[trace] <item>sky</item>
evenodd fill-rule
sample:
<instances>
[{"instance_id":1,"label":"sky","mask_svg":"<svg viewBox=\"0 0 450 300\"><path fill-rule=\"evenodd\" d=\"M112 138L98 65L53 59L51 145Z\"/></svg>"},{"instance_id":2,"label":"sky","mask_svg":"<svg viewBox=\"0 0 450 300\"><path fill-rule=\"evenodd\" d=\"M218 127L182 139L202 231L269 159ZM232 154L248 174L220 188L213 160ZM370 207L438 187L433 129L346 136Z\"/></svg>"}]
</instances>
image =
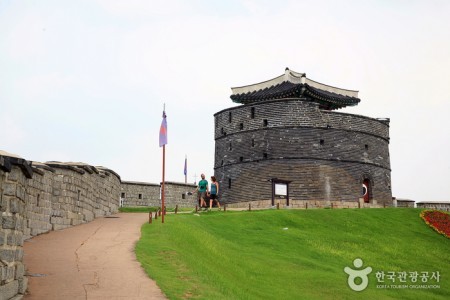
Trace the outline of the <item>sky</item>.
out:
<instances>
[{"instance_id":1,"label":"sky","mask_svg":"<svg viewBox=\"0 0 450 300\"><path fill-rule=\"evenodd\" d=\"M162 151L159 145L159 129L165 104L168 127L168 144L166 148L166 181L184 182L184 158L188 156L188 182L198 181L200 174L212 175L214 159L214 113L236 105L230 99L231 87L247 85L267 80L283 74L286 67L297 72L306 73L308 78L330 85L359 91L360 105L339 111L376 118L390 118L390 152L393 196L421 201L450 200L450 98L450 1L443 0L341 1L232 0L228 1L198 0L183 1L123 0L39 0L0 0L0 149L34 161L72 161L107 167L118 173L123 180L159 183L162 178Z\"/></svg>"}]
</instances>

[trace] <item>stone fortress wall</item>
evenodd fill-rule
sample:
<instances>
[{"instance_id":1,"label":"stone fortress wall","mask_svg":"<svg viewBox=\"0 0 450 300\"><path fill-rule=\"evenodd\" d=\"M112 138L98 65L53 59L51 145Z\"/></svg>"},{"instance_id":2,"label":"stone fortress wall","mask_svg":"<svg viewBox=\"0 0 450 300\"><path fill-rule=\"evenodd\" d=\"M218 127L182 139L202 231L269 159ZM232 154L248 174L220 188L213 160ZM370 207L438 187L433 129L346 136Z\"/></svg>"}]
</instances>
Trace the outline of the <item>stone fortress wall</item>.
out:
<instances>
[{"instance_id":1,"label":"stone fortress wall","mask_svg":"<svg viewBox=\"0 0 450 300\"><path fill-rule=\"evenodd\" d=\"M198 205L197 198L197 193L188 194L196 189L197 185L174 182L165 182L165 199L166 207L175 207L176 204L179 207L194 207Z\"/></svg>"},{"instance_id":2,"label":"stone fortress wall","mask_svg":"<svg viewBox=\"0 0 450 300\"><path fill-rule=\"evenodd\" d=\"M446 211L450 212L450 201L420 201L422 202L417 202L417 208L421 208L428 209L437 210Z\"/></svg>"},{"instance_id":3,"label":"stone fortress wall","mask_svg":"<svg viewBox=\"0 0 450 300\"><path fill-rule=\"evenodd\" d=\"M215 114L215 175L221 186L221 196L224 203L240 205L250 202L256 207L267 207L271 205L272 185L270 181L273 178L290 181L289 188L290 207L316 206L357 207L361 195L363 180L370 180L370 206L383 206L392 204L390 161L389 154L389 119L375 119L363 116L319 109L319 104L299 98L286 98L288 99L266 101L229 108ZM287 203L279 201L282 205Z\"/></svg>"},{"instance_id":4,"label":"stone fortress wall","mask_svg":"<svg viewBox=\"0 0 450 300\"><path fill-rule=\"evenodd\" d=\"M19 157L5 153L1 153L0 158L0 211L1 215L0 246L0 299L9 299L18 294L23 296L27 287L27 277L24 276L25 268L23 264L23 244L24 240L36 235L91 221L97 217L110 215L117 212L119 205L120 177L114 171L101 167L96 167L80 163L70 163L50 162L45 164L29 162Z\"/></svg>"},{"instance_id":5,"label":"stone fortress wall","mask_svg":"<svg viewBox=\"0 0 450 300\"><path fill-rule=\"evenodd\" d=\"M150 206L157 207L161 206L161 184L155 184L142 182L122 181L121 188L120 198L123 206L127 207ZM195 194L189 195L188 192L194 191L197 185L174 182L165 182L165 203L166 207L174 208L177 204L180 207L194 207L197 203L197 199Z\"/></svg>"},{"instance_id":6,"label":"stone fortress wall","mask_svg":"<svg viewBox=\"0 0 450 300\"><path fill-rule=\"evenodd\" d=\"M142 182L126 181L122 181L121 190L120 194L121 206L127 207L150 206L160 206L160 184L155 184Z\"/></svg>"},{"instance_id":7,"label":"stone fortress wall","mask_svg":"<svg viewBox=\"0 0 450 300\"><path fill-rule=\"evenodd\" d=\"M117 213L121 203L125 206L160 206L160 184L154 184L126 181L122 182L120 176L112 170L102 167L96 167L82 163L71 163L51 162L41 163L28 161L15 155L0 151L0 211L1 215L0 232L0 300L19 297L25 293L27 286L27 279L23 262L23 246L24 240L40 234L92 221L93 219ZM172 182L165 182L165 201L166 207L194 207L196 203L196 196L187 194L195 189L196 185Z\"/></svg>"}]
</instances>

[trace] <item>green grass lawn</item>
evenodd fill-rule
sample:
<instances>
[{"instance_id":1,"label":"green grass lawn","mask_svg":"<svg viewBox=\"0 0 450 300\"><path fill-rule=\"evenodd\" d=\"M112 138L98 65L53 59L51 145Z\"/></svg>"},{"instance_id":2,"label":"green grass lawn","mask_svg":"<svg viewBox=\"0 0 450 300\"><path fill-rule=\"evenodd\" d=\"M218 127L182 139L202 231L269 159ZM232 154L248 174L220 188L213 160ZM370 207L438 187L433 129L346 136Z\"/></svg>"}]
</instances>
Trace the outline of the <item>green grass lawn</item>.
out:
<instances>
[{"instance_id":1,"label":"green grass lawn","mask_svg":"<svg viewBox=\"0 0 450 300\"><path fill-rule=\"evenodd\" d=\"M136 247L137 257L149 275L170 299L393 299L450 299L450 240L432 230L420 218L418 209L390 209L344 209L276 210L232 212L206 212L198 215L194 214L167 215L164 224L158 221L142 226L142 236ZM369 286L361 292L352 291L347 284L348 275L343 271L346 266L356 269L352 263L357 257L364 261L363 268L369 266L373 269L369 276ZM421 278L414 284L408 276L405 283L401 283L397 277L394 283L386 278L379 284L375 274L382 271L386 273L394 271L396 276L400 272L440 272L439 282L429 279L428 283L421 283ZM413 289L409 285L439 285L441 288ZM409 288L380 288L376 285L395 285L408 285Z\"/></svg>"}]
</instances>

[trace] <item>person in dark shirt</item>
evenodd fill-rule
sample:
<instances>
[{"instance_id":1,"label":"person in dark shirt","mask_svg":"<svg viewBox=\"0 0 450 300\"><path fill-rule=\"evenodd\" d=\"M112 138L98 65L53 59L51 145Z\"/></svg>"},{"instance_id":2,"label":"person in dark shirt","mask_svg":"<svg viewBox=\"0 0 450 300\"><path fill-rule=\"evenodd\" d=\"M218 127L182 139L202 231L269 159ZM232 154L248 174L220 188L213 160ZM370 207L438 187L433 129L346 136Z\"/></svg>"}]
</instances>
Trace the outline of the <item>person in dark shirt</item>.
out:
<instances>
[{"instance_id":1,"label":"person in dark shirt","mask_svg":"<svg viewBox=\"0 0 450 300\"><path fill-rule=\"evenodd\" d=\"M218 200L219 187L219 183L216 180L215 176L211 176L211 180L210 199L210 209L211 211L213 201L215 201L217 204L220 211L221 209L220 203Z\"/></svg>"}]
</instances>

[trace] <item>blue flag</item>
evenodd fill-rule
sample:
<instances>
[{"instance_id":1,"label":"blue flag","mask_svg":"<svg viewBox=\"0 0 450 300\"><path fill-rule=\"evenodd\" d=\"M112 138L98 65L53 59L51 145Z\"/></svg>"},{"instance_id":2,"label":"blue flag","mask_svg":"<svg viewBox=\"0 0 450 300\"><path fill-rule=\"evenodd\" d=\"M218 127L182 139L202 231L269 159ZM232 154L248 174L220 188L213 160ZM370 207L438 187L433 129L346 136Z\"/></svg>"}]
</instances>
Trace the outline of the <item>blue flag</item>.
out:
<instances>
[{"instance_id":1,"label":"blue flag","mask_svg":"<svg viewBox=\"0 0 450 300\"><path fill-rule=\"evenodd\" d=\"M165 111L163 111L163 118L160 129L159 136L159 146L162 147L162 146L167 144L168 143L167 132L167 124Z\"/></svg>"}]
</instances>

